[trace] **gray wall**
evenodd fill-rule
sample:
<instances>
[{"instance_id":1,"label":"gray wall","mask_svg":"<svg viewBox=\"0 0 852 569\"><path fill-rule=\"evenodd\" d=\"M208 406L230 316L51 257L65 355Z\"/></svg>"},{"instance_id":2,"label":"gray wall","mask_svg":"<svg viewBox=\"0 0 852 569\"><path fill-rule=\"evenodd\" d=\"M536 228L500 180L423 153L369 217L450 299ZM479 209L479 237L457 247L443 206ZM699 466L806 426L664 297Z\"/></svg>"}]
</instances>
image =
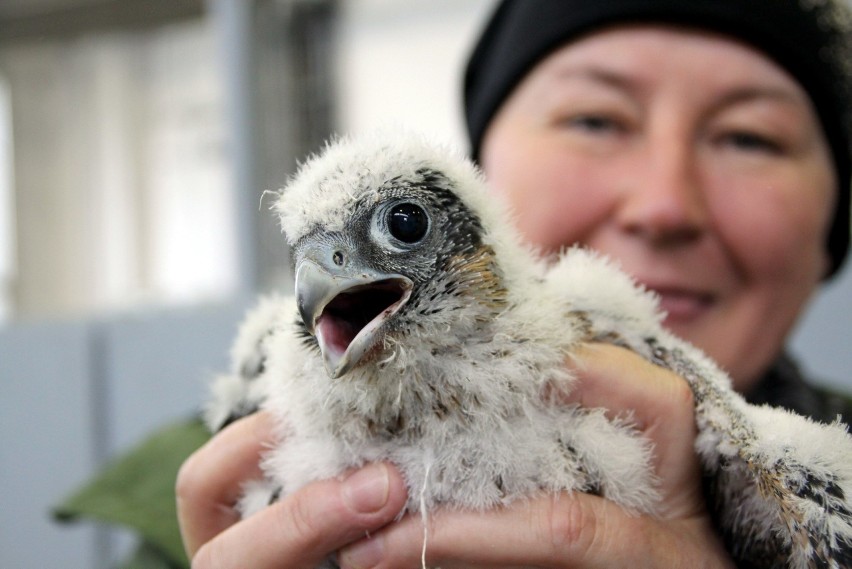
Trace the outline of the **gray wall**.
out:
<instances>
[{"instance_id":1,"label":"gray wall","mask_svg":"<svg viewBox=\"0 0 852 569\"><path fill-rule=\"evenodd\" d=\"M80 482L93 471L95 456L92 419L94 415L91 394L93 370L90 348L92 326L84 323L25 326L0 333L0 480L3 490L3 506L0 515L0 568L68 567L95 567L94 551L95 535L91 528L81 527L62 531L48 521L48 508L75 484Z\"/></svg>"},{"instance_id":2,"label":"gray wall","mask_svg":"<svg viewBox=\"0 0 852 569\"><path fill-rule=\"evenodd\" d=\"M104 460L133 444L156 427L196 412L205 392L205 383L214 372L225 369L227 351L246 304L238 301L224 305L150 312L92 321L27 324L0 330L0 486L3 498L0 510L0 567L6 569L105 568L128 544L87 524L60 526L50 520L49 509L92 475Z\"/></svg>"},{"instance_id":3,"label":"gray wall","mask_svg":"<svg viewBox=\"0 0 852 569\"><path fill-rule=\"evenodd\" d=\"M852 334L852 257L850 257L843 273L834 281L826 285L814 300L809 310L798 326L790 345L791 352L800 358L803 367L822 383L852 392L852 342L849 338Z\"/></svg>"}]
</instances>

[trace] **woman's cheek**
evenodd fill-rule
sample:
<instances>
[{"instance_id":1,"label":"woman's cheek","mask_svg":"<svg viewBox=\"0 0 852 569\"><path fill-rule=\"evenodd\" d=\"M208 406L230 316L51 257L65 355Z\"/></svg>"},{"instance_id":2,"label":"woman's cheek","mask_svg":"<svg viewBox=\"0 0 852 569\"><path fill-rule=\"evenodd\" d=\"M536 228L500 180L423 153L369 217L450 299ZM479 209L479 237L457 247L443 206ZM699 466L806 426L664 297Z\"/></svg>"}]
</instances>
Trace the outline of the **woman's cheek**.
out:
<instances>
[{"instance_id":1,"label":"woman's cheek","mask_svg":"<svg viewBox=\"0 0 852 569\"><path fill-rule=\"evenodd\" d=\"M813 284L819 279L825 255L825 217L822 213L822 204L811 200L803 199L797 189L767 185L763 188L752 188L730 193L717 201L715 219L718 225L718 232L740 268L751 279L779 283L785 281L802 281Z\"/></svg>"}]
</instances>

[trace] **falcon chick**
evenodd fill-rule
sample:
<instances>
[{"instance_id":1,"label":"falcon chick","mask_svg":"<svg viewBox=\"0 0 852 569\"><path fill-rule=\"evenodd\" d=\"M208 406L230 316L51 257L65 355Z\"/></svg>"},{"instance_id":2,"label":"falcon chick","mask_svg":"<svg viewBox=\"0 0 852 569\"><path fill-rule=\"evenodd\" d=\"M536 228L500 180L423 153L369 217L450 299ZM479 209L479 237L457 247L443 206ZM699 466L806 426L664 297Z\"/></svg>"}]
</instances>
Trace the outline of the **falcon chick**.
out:
<instances>
[{"instance_id":1,"label":"falcon chick","mask_svg":"<svg viewBox=\"0 0 852 569\"><path fill-rule=\"evenodd\" d=\"M279 195L275 207L290 246L295 269L295 297L267 297L247 316L232 351L233 371L216 379L206 417L212 430L261 406L277 417L279 442L262 461L266 479L248 486L238 508L246 516L314 480L330 478L371 461L390 460L401 469L409 489L407 511L424 513L440 504L479 511L542 492L576 491L596 493L637 513L654 513L659 499L651 465L652 447L625 419L609 420L602 410L562 404L574 381L564 363L582 342L606 342L625 347L682 376L693 390L699 435L695 445L708 480L709 504L731 552L738 560L762 567L849 567L852 560L852 440L841 423L823 425L782 410L748 405L731 387L728 377L700 351L664 330L656 299L604 258L580 248L569 249L554 262L539 259L514 233L509 216L491 197L477 168L456 153L417 136L386 133L337 140L306 162Z\"/></svg>"}]
</instances>

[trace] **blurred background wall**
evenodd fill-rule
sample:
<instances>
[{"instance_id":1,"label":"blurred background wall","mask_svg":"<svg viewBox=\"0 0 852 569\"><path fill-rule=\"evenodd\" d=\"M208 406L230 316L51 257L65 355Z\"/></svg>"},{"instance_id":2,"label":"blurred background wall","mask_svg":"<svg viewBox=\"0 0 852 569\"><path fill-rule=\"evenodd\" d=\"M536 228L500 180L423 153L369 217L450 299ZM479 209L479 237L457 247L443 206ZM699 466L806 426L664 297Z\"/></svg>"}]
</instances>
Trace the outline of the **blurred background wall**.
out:
<instances>
[{"instance_id":1,"label":"blurred background wall","mask_svg":"<svg viewBox=\"0 0 852 569\"><path fill-rule=\"evenodd\" d=\"M227 348L241 314L257 292L290 287L286 253L263 191L280 187L296 164L333 132L358 132L379 124L400 124L464 145L460 105L460 69L476 33L493 4L491 0L95 0L0 0L0 478L4 501L0 513L0 568L109 567L128 547L128 537L95 526L58 527L49 520L48 509L110 458L160 425L195 413L208 377L225 366ZM793 349L811 372L838 386L852 390L849 330L852 319L852 277L849 271L826 288L796 334Z\"/></svg>"}]
</instances>

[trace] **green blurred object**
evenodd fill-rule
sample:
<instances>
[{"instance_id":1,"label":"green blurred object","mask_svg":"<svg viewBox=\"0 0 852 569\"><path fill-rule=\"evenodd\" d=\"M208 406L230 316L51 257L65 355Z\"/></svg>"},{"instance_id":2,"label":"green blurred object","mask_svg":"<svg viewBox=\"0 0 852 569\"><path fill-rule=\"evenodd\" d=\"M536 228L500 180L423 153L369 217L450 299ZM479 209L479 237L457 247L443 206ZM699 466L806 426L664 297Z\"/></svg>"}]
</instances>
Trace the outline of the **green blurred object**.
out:
<instances>
[{"instance_id":1,"label":"green blurred object","mask_svg":"<svg viewBox=\"0 0 852 569\"><path fill-rule=\"evenodd\" d=\"M132 558L121 566L127 569L189 567L181 540L177 518L174 490L177 473L184 460L211 437L201 420L193 419L168 426L155 432L141 443L116 459L54 510L56 520L67 522L88 519L123 526L132 530L140 537L141 543Z\"/></svg>"}]
</instances>

